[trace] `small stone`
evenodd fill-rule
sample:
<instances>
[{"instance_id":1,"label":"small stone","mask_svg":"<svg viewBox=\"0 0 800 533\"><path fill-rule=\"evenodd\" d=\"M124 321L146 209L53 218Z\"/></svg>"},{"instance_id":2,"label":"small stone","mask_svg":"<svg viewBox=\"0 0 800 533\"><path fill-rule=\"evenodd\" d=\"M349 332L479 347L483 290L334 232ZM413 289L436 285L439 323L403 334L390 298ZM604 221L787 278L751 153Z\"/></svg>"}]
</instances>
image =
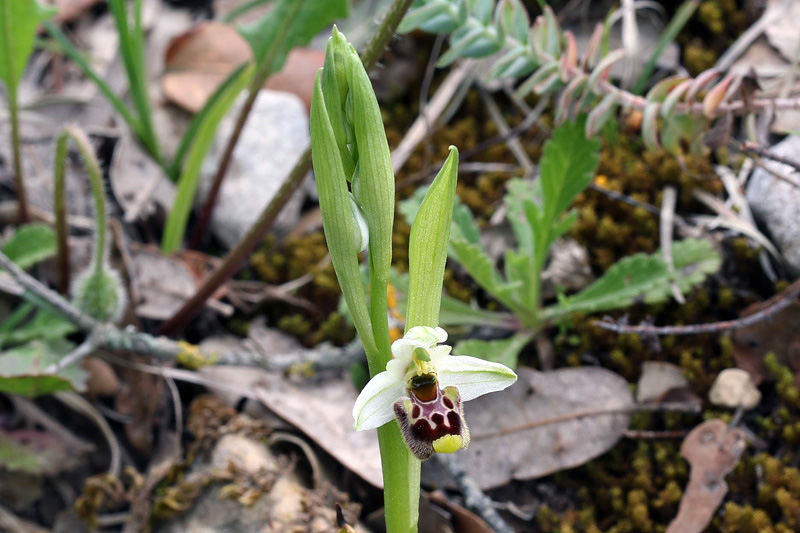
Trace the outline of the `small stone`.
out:
<instances>
[{"instance_id":1,"label":"small stone","mask_svg":"<svg viewBox=\"0 0 800 533\"><path fill-rule=\"evenodd\" d=\"M211 230L227 247L233 247L252 225L288 179L289 174L310 143L308 115L302 100L293 94L266 90L260 90L234 151L233 157L219 193L211 224ZM222 122L203 166L199 202L204 202L218 168L218 163L231 136L238 113L237 106ZM302 200L302 193L295 193L283 207L273 226L278 235L287 232L298 222Z\"/></svg>"},{"instance_id":2,"label":"small stone","mask_svg":"<svg viewBox=\"0 0 800 533\"><path fill-rule=\"evenodd\" d=\"M755 385L749 373L744 370L738 368L724 369L717 377L709 393L709 400L713 405L735 408L742 407L746 409L751 409L757 406L761 398L761 393Z\"/></svg>"},{"instance_id":3,"label":"small stone","mask_svg":"<svg viewBox=\"0 0 800 533\"><path fill-rule=\"evenodd\" d=\"M796 172L791 166L765 159L764 164L765 168L760 167L755 169L748 183L746 194L747 199L755 216L765 224L775 243L780 249L789 267L795 275L800 275L800 188L776 177L770 170L793 178L800 181L800 173ZM774 145L769 152L800 162L800 137L790 134L786 139Z\"/></svg>"}]
</instances>

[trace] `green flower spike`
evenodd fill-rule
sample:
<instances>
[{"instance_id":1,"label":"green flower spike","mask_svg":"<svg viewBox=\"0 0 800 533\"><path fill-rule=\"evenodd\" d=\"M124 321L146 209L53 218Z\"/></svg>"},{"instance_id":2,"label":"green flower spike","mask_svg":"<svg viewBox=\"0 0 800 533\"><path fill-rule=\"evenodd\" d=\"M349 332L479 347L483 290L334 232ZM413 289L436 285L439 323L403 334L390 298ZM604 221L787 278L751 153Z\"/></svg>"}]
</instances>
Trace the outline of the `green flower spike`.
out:
<instances>
[{"instance_id":1,"label":"green flower spike","mask_svg":"<svg viewBox=\"0 0 800 533\"><path fill-rule=\"evenodd\" d=\"M426 460L436 452L451 453L467 447L470 439L467 425L464 419L462 403L488 393L502 390L513 384L518 379L514 372L503 365L468 356L450 356L451 347L439 344L447 340L447 333L441 328L418 326L410 329L405 336L391 344L393 357L386 366L386 371L377 374L360 393L353 410L355 430L365 430L379 427L396 417L408 448L421 460Z\"/></svg>"}]
</instances>

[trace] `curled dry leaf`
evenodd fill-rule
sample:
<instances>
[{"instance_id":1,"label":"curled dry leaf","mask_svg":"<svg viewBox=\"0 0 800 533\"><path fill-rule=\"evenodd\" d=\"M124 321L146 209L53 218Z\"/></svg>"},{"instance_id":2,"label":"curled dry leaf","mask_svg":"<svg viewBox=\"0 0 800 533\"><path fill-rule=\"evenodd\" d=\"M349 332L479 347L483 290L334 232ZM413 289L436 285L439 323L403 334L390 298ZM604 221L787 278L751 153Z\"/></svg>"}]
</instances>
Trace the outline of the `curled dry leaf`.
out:
<instances>
[{"instance_id":1,"label":"curled dry leaf","mask_svg":"<svg viewBox=\"0 0 800 533\"><path fill-rule=\"evenodd\" d=\"M531 479L580 465L610 449L618 440L629 424L630 416L628 412L634 403L627 381L611 371L594 367L583 367L544 372L523 368L518 369L519 381L505 391L480 397L465 405L465 415L473 439L467 449L459 453L459 458L472 478L485 490L498 487L514 479L521 480ZM434 467L423 473L423 481L441 484L450 477Z\"/></svg>"},{"instance_id":2,"label":"curled dry leaf","mask_svg":"<svg viewBox=\"0 0 800 533\"><path fill-rule=\"evenodd\" d=\"M263 380L253 388L256 397L273 412L292 424L300 430L349 469L374 486L382 488L383 484L380 458L376 431L356 432L353 428L352 406L355 402L357 393L347 379L329 379L315 383L304 383L301 388L291 383L287 378L278 374L263 372Z\"/></svg>"},{"instance_id":3,"label":"curled dry leaf","mask_svg":"<svg viewBox=\"0 0 800 533\"><path fill-rule=\"evenodd\" d=\"M737 464L745 448L745 437L743 432L736 428L729 428L722 420L714 419L705 422L694 428L686 437L681 447L681 454L690 465L691 469L689 482L681 500L678 515L669 525L666 533L699 533L705 530L727 492L727 485L724 478Z\"/></svg>"},{"instance_id":4,"label":"curled dry leaf","mask_svg":"<svg viewBox=\"0 0 800 533\"><path fill-rule=\"evenodd\" d=\"M234 69L252 58L250 47L233 26L217 22L205 22L176 37L170 44L166 52L165 65L167 70L161 81L163 91L169 101L191 112L198 112L217 88ZM298 48L291 51L282 70L269 78L264 88L293 93L300 97L309 109L316 71L324 64L324 52L308 49Z\"/></svg>"}]
</instances>

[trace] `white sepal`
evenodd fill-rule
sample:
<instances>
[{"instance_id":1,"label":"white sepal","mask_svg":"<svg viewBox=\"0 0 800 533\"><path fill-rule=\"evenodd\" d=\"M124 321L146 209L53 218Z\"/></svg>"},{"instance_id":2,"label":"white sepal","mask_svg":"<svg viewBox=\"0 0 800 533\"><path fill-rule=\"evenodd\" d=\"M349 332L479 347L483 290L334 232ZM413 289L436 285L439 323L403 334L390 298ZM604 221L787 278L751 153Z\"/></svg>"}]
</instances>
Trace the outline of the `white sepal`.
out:
<instances>
[{"instance_id":1,"label":"white sepal","mask_svg":"<svg viewBox=\"0 0 800 533\"><path fill-rule=\"evenodd\" d=\"M512 385L517 379L517 375L510 369L504 365L469 356L450 356L443 358L435 363L439 381L441 387L454 386L458 388L462 401L468 401L488 393L500 391Z\"/></svg>"},{"instance_id":2,"label":"white sepal","mask_svg":"<svg viewBox=\"0 0 800 533\"><path fill-rule=\"evenodd\" d=\"M396 378L392 373L384 371L374 376L367 384L358 396L353 409L354 426L355 430L366 430L380 427L394 418L393 404L405 393L405 386L403 381Z\"/></svg>"}]
</instances>

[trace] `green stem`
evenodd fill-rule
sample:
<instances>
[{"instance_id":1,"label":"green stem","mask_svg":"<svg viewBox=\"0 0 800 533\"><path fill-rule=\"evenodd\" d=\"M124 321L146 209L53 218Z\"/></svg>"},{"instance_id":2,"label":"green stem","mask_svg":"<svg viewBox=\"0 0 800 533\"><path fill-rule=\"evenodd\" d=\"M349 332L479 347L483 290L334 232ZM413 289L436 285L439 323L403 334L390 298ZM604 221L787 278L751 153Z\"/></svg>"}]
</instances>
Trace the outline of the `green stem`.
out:
<instances>
[{"instance_id":1,"label":"green stem","mask_svg":"<svg viewBox=\"0 0 800 533\"><path fill-rule=\"evenodd\" d=\"M12 82L7 85L9 109L11 125L11 136L15 181L17 188L18 201L19 207L18 218L20 223L26 223L29 219L26 190L24 182L21 151L21 139L19 125L19 114L16 85Z\"/></svg>"},{"instance_id":2,"label":"green stem","mask_svg":"<svg viewBox=\"0 0 800 533\"><path fill-rule=\"evenodd\" d=\"M398 424L393 421L379 428L378 433L384 484L384 496L385 518L387 533L413 533L417 531L421 463L409 450L404 441Z\"/></svg>"},{"instance_id":3,"label":"green stem","mask_svg":"<svg viewBox=\"0 0 800 533\"><path fill-rule=\"evenodd\" d=\"M56 157L54 173L54 204L56 208L56 221L59 249L59 263L61 268L68 269L68 249L66 245L65 182L65 162L67 154L67 144L70 139L74 142L85 164L95 204L95 233L93 266L98 275L102 272L106 255L106 204L101 171L94 150L85 134L75 126L67 126L58 137L56 147ZM66 280L62 278L62 285Z\"/></svg>"}]
</instances>

